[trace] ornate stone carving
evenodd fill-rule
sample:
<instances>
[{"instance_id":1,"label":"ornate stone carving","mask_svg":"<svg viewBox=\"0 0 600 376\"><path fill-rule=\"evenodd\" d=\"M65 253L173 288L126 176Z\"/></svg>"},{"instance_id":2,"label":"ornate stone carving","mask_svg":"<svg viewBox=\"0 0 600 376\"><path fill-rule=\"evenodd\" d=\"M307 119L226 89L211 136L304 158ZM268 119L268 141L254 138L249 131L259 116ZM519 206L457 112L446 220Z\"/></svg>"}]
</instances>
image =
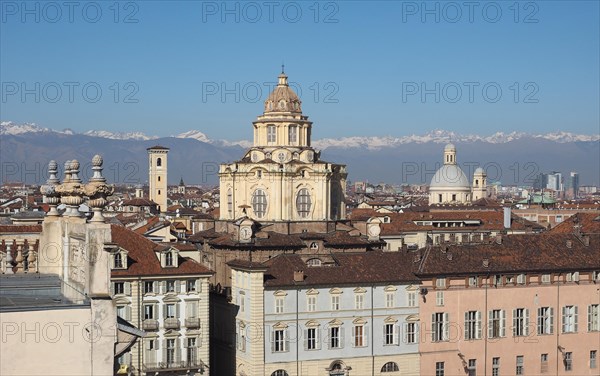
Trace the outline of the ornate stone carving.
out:
<instances>
[{"instance_id":1,"label":"ornate stone carving","mask_svg":"<svg viewBox=\"0 0 600 376\"><path fill-rule=\"evenodd\" d=\"M103 164L103 158L99 155L95 155L92 160L92 165L93 175L89 183L84 186L84 195L89 198L88 204L92 209L94 214L90 222L104 222L104 218L102 214L102 211L108 202L106 198L114 192L114 185L106 185L106 179L102 176Z\"/></svg>"},{"instance_id":2,"label":"ornate stone carving","mask_svg":"<svg viewBox=\"0 0 600 376\"><path fill-rule=\"evenodd\" d=\"M60 194L56 190L56 186L60 184L60 182L56 175L57 173L58 165L55 160L51 160L48 165L49 175L50 175L45 185L40 186L40 191L44 197L44 202L48 204L50 208L49 212L46 214L49 216L60 216L57 210L57 206L60 201Z\"/></svg>"}]
</instances>

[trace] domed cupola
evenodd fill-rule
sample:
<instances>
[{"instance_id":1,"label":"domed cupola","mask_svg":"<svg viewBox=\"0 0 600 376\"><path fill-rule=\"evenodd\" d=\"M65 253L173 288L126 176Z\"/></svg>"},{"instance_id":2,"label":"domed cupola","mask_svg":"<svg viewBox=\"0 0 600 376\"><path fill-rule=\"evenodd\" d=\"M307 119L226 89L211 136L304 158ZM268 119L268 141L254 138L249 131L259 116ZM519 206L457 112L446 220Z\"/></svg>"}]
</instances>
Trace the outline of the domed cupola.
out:
<instances>
[{"instance_id":1,"label":"domed cupola","mask_svg":"<svg viewBox=\"0 0 600 376\"><path fill-rule=\"evenodd\" d=\"M290 87L288 83L288 77L283 71L278 77L278 84L265 101L265 108L264 113L279 113L283 112L292 113L301 113L301 102L297 95Z\"/></svg>"}]
</instances>

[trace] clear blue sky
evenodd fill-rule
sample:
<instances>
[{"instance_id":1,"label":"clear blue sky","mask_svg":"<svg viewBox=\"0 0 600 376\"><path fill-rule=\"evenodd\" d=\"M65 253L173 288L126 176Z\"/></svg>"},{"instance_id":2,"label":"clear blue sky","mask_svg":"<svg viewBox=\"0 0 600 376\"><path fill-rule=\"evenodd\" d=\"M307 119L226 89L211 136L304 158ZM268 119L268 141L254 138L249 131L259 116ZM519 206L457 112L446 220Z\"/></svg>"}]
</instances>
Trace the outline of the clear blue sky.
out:
<instances>
[{"instance_id":1,"label":"clear blue sky","mask_svg":"<svg viewBox=\"0 0 600 376\"><path fill-rule=\"evenodd\" d=\"M213 139L251 139L251 123L262 110L262 102L268 93L268 83L274 83L284 61L289 79L302 89L303 110L314 122L314 137L407 135L439 128L461 133L491 134L500 131L599 133L599 55L599 1L548 1L526 2L474 2L473 9L456 2L424 2L278 2L228 2L224 2L174 1L114 2L77 2L72 10L60 3L2 1L0 51L2 95L0 120L35 123L56 129L130 131L141 131L151 135L166 136L197 128ZM423 83L432 92L422 98ZM439 104L434 96L439 83ZM31 89L33 93L23 95L23 89ZM224 98L221 89L231 90Z\"/></svg>"}]
</instances>

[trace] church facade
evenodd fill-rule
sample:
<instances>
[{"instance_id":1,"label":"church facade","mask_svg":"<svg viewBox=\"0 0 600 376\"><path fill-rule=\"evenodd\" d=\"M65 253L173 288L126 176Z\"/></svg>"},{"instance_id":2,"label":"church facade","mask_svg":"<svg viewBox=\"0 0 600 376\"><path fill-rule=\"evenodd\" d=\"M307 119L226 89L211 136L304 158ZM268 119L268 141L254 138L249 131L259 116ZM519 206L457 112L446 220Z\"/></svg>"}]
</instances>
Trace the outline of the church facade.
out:
<instances>
[{"instance_id":1,"label":"church facade","mask_svg":"<svg viewBox=\"0 0 600 376\"><path fill-rule=\"evenodd\" d=\"M320 160L320 153L311 147L312 122L302 112L300 99L288 84L288 77L282 72L278 78L278 84L264 103L264 113L253 122L253 145L239 161L221 165L219 173L220 185L220 220L234 220L244 216L260 222L295 221L316 221L345 219L346 166Z\"/></svg>"}]
</instances>

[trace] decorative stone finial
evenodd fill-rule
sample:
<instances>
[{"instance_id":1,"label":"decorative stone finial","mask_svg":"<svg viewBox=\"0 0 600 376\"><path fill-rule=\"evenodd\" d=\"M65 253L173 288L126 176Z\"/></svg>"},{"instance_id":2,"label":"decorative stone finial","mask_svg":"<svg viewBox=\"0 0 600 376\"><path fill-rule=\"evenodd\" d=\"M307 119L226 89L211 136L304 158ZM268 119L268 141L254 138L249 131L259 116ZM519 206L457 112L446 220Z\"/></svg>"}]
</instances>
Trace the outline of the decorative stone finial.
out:
<instances>
[{"instance_id":1,"label":"decorative stone finial","mask_svg":"<svg viewBox=\"0 0 600 376\"><path fill-rule=\"evenodd\" d=\"M55 160L51 160L48 165L49 178L47 180L46 184L40 187L40 191L43 195L44 202L48 204L50 208L49 213L48 211L47 216L60 216L57 210L57 206L60 201L60 195L56 191L56 187L60 182L57 176L58 169L58 165Z\"/></svg>"},{"instance_id":2,"label":"decorative stone finial","mask_svg":"<svg viewBox=\"0 0 600 376\"><path fill-rule=\"evenodd\" d=\"M104 222L104 218L102 214L102 211L108 202L106 198L114 192L114 185L106 185L106 179L102 176L103 164L103 158L99 155L95 155L92 160L93 177L91 178L89 183L84 186L84 194L89 198L88 205L92 208L93 216L90 222Z\"/></svg>"}]
</instances>

